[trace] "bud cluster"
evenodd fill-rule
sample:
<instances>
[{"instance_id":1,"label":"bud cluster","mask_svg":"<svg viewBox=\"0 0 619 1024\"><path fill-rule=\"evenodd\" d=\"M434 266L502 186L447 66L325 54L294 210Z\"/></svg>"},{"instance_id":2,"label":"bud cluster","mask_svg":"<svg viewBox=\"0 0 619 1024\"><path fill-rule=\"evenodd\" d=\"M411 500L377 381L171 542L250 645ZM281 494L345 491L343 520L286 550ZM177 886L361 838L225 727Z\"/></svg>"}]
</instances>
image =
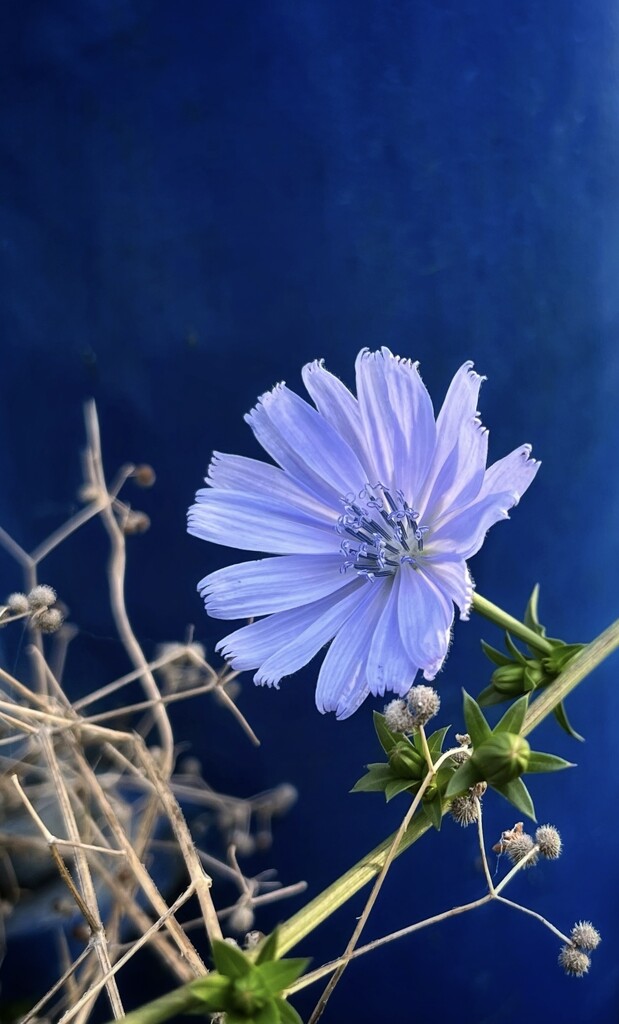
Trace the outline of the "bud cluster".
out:
<instances>
[{"instance_id":1,"label":"bud cluster","mask_svg":"<svg viewBox=\"0 0 619 1024\"><path fill-rule=\"evenodd\" d=\"M588 954L597 948L601 941L600 933L590 922L582 921L574 925L570 934L570 943L563 946L560 951L558 961L566 974L576 977L581 977L588 972L591 961Z\"/></svg>"}]
</instances>

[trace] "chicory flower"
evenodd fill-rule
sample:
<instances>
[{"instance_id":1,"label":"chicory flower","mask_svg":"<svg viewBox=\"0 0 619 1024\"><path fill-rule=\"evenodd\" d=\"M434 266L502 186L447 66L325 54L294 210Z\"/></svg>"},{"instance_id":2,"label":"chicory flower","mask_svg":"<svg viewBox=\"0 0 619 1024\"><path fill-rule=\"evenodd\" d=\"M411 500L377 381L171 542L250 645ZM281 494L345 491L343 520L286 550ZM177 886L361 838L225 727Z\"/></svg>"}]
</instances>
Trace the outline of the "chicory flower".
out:
<instances>
[{"instance_id":1,"label":"chicory flower","mask_svg":"<svg viewBox=\"0 0 619 1024\"><path fill-rule=\"evenodd\" d=\"M505 518L532 481L539 467L526 444L487 468L487 432L478 418L477 403L482 379L468 361L456 372L436 421L431 400L416 366L383 348L379 352L361 351L356 362L357 398L318 361L304 367L303 378L314 407L280 383L245 417L259 442L277 465L233 455L214 453L204 489L199 490L188 517L188 532L206 540L235 548L278 556L233 565L209 574L198 585L209 614L222 620L264 616L226 636L217 647L237 670L257 669L255 683L274 685L309 662L326 644L330 643L319 674L315 700L320 711L335 711L339 719L349 717L370 694L407 693L420 669L427 680L433 680L447 655L456 603L462 619L469 618L474 586L465 561L480 549L490 525Z\"/></svg>"}]
</instances>

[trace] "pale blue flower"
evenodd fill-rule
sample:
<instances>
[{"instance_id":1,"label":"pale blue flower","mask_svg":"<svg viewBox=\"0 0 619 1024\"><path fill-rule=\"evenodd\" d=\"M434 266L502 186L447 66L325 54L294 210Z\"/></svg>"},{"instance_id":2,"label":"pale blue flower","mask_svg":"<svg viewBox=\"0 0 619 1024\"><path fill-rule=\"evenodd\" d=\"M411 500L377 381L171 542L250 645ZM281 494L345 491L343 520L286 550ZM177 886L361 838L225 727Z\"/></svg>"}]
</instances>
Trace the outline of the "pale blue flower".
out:
<instances>
[{"instance_id":1,"label":"pale blue flower","mask_svg":"<svg viewBox=\"0 0 619 1024\"><path fill-rule=\"evenodd\" d=\"M384 348L378 352L361 351L356 362L357 398L318 361L304 367L303 380L316 408L281 384L263 396L246 418L259 442L278 466L239 456L214 453L205 488L199 491L187 519L190 534L234 548L280 556L236 564L209 574L198 586L210 615L224 619L266 616L229 634L217 647L237 670L257 669L255 682L272 686L302 667L331 641L318 676L316 706L346 719L370 694L407 693L419 669L431 681L442 666L448 649L456 602L462 619L469 617L474 586L465 561L479 550L489 527L505 517L531 483L539 467L526 444L486 469L487 433L476 413L481 378L467 361L455 374L436 422L431 400L415 365Z\"/></svg>"}]
</instances>

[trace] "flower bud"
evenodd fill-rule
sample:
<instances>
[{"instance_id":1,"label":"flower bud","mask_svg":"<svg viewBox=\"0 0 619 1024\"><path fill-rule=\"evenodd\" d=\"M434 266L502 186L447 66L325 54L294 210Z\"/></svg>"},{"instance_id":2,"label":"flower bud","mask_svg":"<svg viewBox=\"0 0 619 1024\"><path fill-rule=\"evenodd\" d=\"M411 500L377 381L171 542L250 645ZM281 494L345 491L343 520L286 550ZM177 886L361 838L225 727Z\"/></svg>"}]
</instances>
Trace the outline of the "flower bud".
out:
<instances>
[{"instance_id":1,"label":"flower bud","mask_svg":"<svg viewBox=\"0 0 619 1024\"><path fill-rule=\"evenodd\" d=\"M470 763L475 766L481 778L491 785L501 786L519 777L527 768L530 750L530 746L525 738L519 735L505 732L493 734L474 751Z\"/></svg>"},{"instance_id":2,"label":"flower bud","mask_svg":"<svg viewBox=\"0 0 619 1024\"><path fill-rule=\"evenodd\" d=\"M399 741L393 748L389 755L389 765L397 775L404 777L410 776L413 779L421 779L425 762L414 748L408 741Z\"/></svg>"},{"instance_id":3,"label":"flower bud","mask_svg":"<svg viewBox=\"0 0 619 1024\"><path fill-rule=\"evenodd\" d=\"M492 684L498 692L507 696L514 696L524 693L524 666L517 664L509 664L497 668L493 673L491 679Z\"/></svg>"}]
</instances>

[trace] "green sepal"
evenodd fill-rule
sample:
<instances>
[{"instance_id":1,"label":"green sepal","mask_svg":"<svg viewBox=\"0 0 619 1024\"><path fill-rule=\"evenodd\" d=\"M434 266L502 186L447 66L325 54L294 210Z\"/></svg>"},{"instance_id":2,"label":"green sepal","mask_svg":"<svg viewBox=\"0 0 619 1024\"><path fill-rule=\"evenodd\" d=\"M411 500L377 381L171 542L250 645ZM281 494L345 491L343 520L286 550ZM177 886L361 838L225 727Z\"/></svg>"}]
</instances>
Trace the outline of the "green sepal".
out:
<instances>
[{"instance_id":1,"label":"green sepal","mask_svg":"<svg viewBox=\"0 0 619 1024\"><path fill-rule=\"evenodd\" d=\"M561 641L551 641L554 646L553 652L543 658L543 665L546 671L553 676L560 674L571 660L575 657L583 650L586 645L582 644L566 644Z\"/></svg>"},{"instance_id":2,"label":"green sepal","mask_svg":"<svg viewBox=\"0 0 619 1024\"><path fill-rule=\"evenodd\" d=\"M263 941L255 958L254 963L258 965L275 960L277 956L277 949L279 933L279 929L275 928Z\"/></svg>"},{"instance_id":3,"label":"green sepal","mask_svg":"<svg viewBox=\"0 0 619 1024\"><path fill-rule=\"evenodd\" d=\"M292 984L306 969L310 962L310 958L289 958L282 960L276 960L263 963L255 968L262 978L269 992L273 995L277 995Z\"/></svg>"},{"instance_id":4,"label":"green sepal","mask_svg":"<svg viewBox=\"0 0 619 1024\"><path fill-rule=\"evenodd\" d=\"M400 793L414 787L418 789L420 784L419 781L416 782L410 778L392 778L384 787L386 801L389 802Z\"/></svg>"},{"instance_id":5,"label":"green sepal","mask_svg":"<svg viewBox=\"0 0 619 1024\"><path fill-rule=\"evenodd\" d=\"M481 644L483 652L491 662L500 667L512 664L511 659L503 653L490 645L485 641L481 639Z\"/></svg>"},{"instance_id":6,"label":"green sepal","mask_svg":"<svg viewBox=\"0 0 619 1024\"><path fill-rule=\"evenodd\" d=\"M445 796L449 798L456 796L463 793L481 781L481 777L476 767L472 764L470 758L461 765L451 777L447 785L445 792Z\"/></svg>"},{"instance_id":7,"label":"green sepal","mask_svg":"<svg viewBox=\"0 0 619 1024\"><path fill-rule=\"evenodd\" d=\"M390 731L385 722L384 716L378 712L374 711L373 716L374 726L380 743L385 753L389 755L394 747L400 740L402 734L395 734Z\"/></svg>"},{"instance_id":8,"label":"green sepal","mask_svg":"<svg viewBox=\"0 0 619 1024\"><path fill-rule=\"evenodd\" d=\"M295 1009L284 998L277 996L279 997L275 997L274 1002L279 1012L281 1024L303 1024L302 1019Z\"/></svg>"},{"instance_id":9,"label":"green sepal","mask_svg":"<svg viewBox=\"0 0 619 1024\"><path fill-rule=\"evenodd\" d=\"M434 828L439 832L441 828L443 814L442 807L442 802L438 793L433 800L423 801L423 810Z\"/></svg>"},{"instance_id":10,"label":"green sepal","mask_svg":"<svg viewBox=\"0 0 619 1024\"><path fill-rule=\"evenodd\" d=\"M565 708L564 702L563 701L553 709L554 716L560 725L569 736L581 742L584 742L584 737L573 729L569 720Z\"/></svg>"},{"instance_id":11,"label":"green sepal","mask_svg":"<svg viewBox=\"0 0 619 1024\"><path fill-rule=\"evenodd\" d=\"M504 714L493 730L494 734L505 732L517 734L521 731L524 721L528 704L528 695L524 695L512 704Z\"/></svg>"},{"instance_id":12,"label":"green sepal","mask_svg":"<svg viewBox=\"0 0 619 1024\"><path fill-rule=\"evenodd\" d=\"M212 954L214 963L218 973L230 979L234 980L246 977L251 971L253 966L250 960L235 946L229 943L219 940L213 940L212 945Z\"/></svg>"},{"instance_id":13,"label":"green sepal","mask_svg":"<svg viewBox=\"0 0 619 1024\"><path fill-rule=\"evenodd\" d=\"M520 811L534 821L536 821L534 806L528 790L521 778L516 778L500 786L494 786L493 788L502 795Z\"/></svg>"},{"instance_id":14,"label":"green sepal","mask_svg":"<svg viewBox=\"0 0 619 1024\"><path fill-rule=\"evenodd\" d=\"M575 766L575 764L555 755L535 751L531 751L529 755L528 764L526 769L527 773L537 773L552 772Z\"/></svg>"},{"instance_id":15,"label":"green sepal","mask_svg":"<svg viewBox=\"0 0 619 1024\"><path fill-rule=\"evenodd\" d=\"M274 999L270 999L258 1012L255 1012L251 1019L254 1024L280 1024L281 1018L279 1011ZM228 1013L226 1016L227 1021L231 1020ZM245 1024L249 1024L246 1020Z\"/></svg>"},{"instance_id":16,"label":"green sepal","mask_svg":"<svg viewBox=\"0 0 619 1024\"><path fill-rule=\"evenodd\" d=\"M463 711L467 730L474 748L479 745L491 735L491 730L476 701L463 689Z\"/></svg>"},{"instance_id":17,"label":"green sepal","mask_svg":"<svg viewBox=\"0 0 619 1024\"><path fill-rule=\"evenodd\" d=\"M376 763L367 766L368 770L367 774L361 777L352 788L349 792L382 792L385 788L386 784L394 777L391 769L389 765L384 763Z\"/></svg>"}]
</instances>

